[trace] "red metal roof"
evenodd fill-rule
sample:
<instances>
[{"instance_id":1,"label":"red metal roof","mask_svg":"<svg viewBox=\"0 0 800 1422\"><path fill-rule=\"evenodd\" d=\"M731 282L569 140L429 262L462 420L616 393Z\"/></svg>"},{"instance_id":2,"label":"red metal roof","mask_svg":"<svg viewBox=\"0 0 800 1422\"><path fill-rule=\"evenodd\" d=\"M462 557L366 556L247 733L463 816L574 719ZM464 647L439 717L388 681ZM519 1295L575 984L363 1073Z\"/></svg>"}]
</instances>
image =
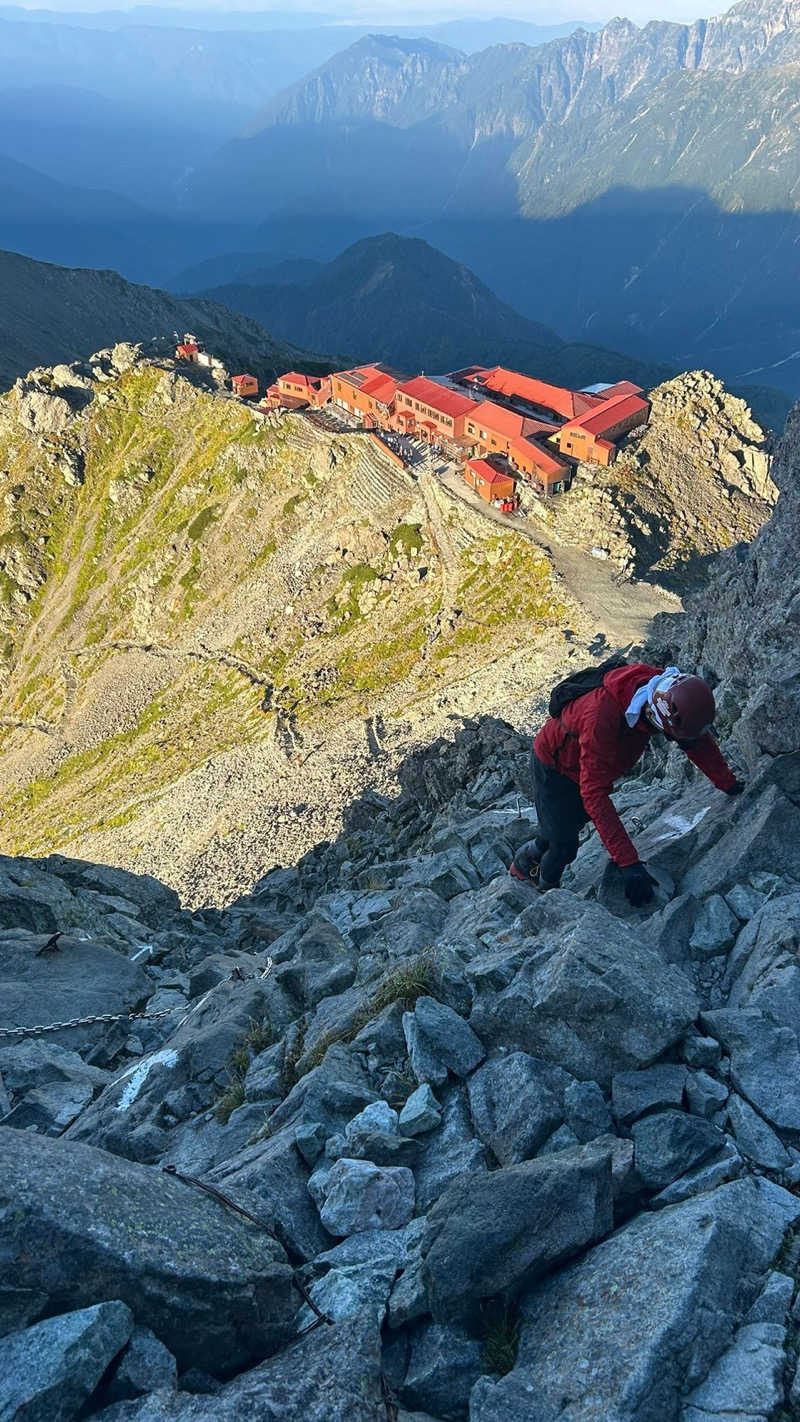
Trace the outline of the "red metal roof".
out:
<instances>
[{"instance_id":1,"label":"red metal roof","mask_svg":"<svg viewBox=\"0 0 800 1422\"><path fill-rule=\"evenodd\" d=\"M613 426L636 412L648 412L648 402L637 395L623 395L604 401L600 406L572 420L562 429L578 428L598 437L603 436Z\"/></svg>"},{"instance_id":2,"label":"red metal roof","mask_svg":"<svg viewBox=\"0 0 800 1422\"><path fill-rule=\"evenodd\" d=\"M384 404L390 404L394 398L397 388L397 380L381 372L365 381L361 387L361 392Z\"/></svg>"},{"instance_id":3,"label":"red metal roof","mask_svg":"<svg viewBox=\"0 0 800 1422\"><path fill-rule=\"evenodd\" d=\"M291 371L279 377L280 381L290 382L307 387L312 383L307 375L293 371Z\"/></svg>"},{"instance_id":4,"label":"red metal roof","mask_svg":"<svg viewBox=\"0 0 800 1422\"><path fill-rule=\"evenodd\" d=\"M514 397L546 409L552 410L564 419L571 420L597 406L602 397L568 390L502 367L495 367L482 373L478 378L484 388L504 395L508 398Z\"/></svg>"},{"instance_id":5,"label":"red metal roof","mask_svg":"<svg viewBox=\"0 0 800 1422\"><path fill-rule=\"evenodd\" d=\"M415 400L423 402L439 412L456 418L476 410L476 402L468 397L439 384L423 376L420 376L399 385L398 389Z\"/></svg>"},{"instance_id":6,"label":"red metal roof","mask_svg":"<svg viewBox=\"0 0 800 1422\"><path fill-rule=\"evenodd\" d=\"M379 363L375 363L353 368L349 370L335 372L334 376L362 391L368 383L388 378L397 383L407 379L404 375L389 368Z\"/></svg>"},{"instance_id":7,"label":"red metal roof","mask_svg":"<svg viewBox=\"0 0 800 1422\"><path fill-rule=\"evenodd\" d=\"M497 481L513 481L513 477L511 473L504 473L494 468L488 461L479 458L468 460L467 466L486 482L490 485Z\"/></svg>"},{"instance_id":8,"label":"red metal roof","mask_svg":"<svg viewBox=\"0 0 800 1422\"><path fill-rule=\"evenodd\" d=\"M544 473L551 474L563 474L569 467L564 461L546 451L538 444L530 440L522 439L513 441L510 446L510 453L523 460L527 460Z\"/></svg>"},{"instance_id":9,"label":"red metal roof","mask_svg":"<svg viewBox=\"0 0 800 1422\"><path fill-rule=\"evenodd\" d=\"M368 364L363 366L354 368L343 372L336 372L341 378L361 388L366 381L372 380L382 373L376 365L372 364Z\"/></svg>"},{"instance_id":10,"label":"red metal roof","mask_svg":"<svg viewBox=\"0 0 800 1422\"><path fill-rule=\"evenodd\" d=\"M604 401L624 395L639 395L643 394L642 388L630 381L620 381L608 387L599 393L600 398Z\"/></svg>"},{"instance_id":11,"label":"red metal roof","mask_svg":"<svg viewBox=\"0 0 800 1422\"><path fill-rule=\"evenodd\" d=\"M539 432L552 433L559 427L551 422L533 419L524 414L498 405L492 401L482 401L470 419L486 428L507 438L523 438Z\"/></svg>"},{"instance_id":12,"label":"red metal roof","mask_svg":"<svg viewBox=\"0 0 800 1422\"><path fill-rule=\"evenodd\" d=\"M477 407L470 418L475 422L489 429L506 437L521 437L524 431L525 416L502 407L490 401L482 401Z\"/></svg>"}]
</instances>

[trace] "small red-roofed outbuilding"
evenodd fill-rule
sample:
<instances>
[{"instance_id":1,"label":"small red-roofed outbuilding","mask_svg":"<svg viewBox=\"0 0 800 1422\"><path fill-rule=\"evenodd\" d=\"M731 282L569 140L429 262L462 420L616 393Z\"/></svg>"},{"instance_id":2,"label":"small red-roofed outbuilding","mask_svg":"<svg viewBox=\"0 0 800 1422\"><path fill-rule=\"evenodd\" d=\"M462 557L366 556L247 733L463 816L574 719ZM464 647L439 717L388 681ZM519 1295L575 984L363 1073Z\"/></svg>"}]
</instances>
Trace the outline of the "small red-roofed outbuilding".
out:
<instances>
[{"instance_id":1,"label":"small red-roofed outbuilding","mask_svg":"<svg viewBox=\"0 0 800 1422\"><path fill-rule=\"evenodd\" d=\"M512 476L497 469L488 461L478 458L467 461L464 468L464 478L468 485L482 498L487 502L513 499L515 492L515 481Z\"/></svg>"},{"instance_id":2,"label":"small red-roofed outbuilding","mask_svg":"<svg viewBox=\"0 0 800 1422\"><path fill-rule=\"evenodd\" d=\"M253 375L244 373L233 376L231 381L233 392L241 398L249 398L258 395L259 388L257 378Z\"/></svg>"}]
</instances>

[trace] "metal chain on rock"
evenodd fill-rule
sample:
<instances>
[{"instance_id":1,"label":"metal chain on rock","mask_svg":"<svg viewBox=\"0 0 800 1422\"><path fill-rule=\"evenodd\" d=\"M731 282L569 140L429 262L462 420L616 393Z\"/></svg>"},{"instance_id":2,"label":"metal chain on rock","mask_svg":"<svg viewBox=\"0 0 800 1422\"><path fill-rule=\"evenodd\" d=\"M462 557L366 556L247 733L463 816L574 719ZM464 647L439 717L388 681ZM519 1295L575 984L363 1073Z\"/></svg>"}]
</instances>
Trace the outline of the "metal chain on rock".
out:
<instances>
[{"instance_id":1,"label":"metal chain on rock","mask_svg":"<svg viewBox=\"0 0 800 1422\"><path fill-rule=\"evenodd\" d=\"M154 1020L174 1013L178 1010L175 1006L151 1012L130 1012L98 1014L47 1024L41 1024L24 1027L0 1027L0 1040L9 1037L29 1037L96 1024L109 1024L121 1021ZM227 981L235 980L248 981L254 978L267 978L273 966L273 959L269 957L263 970L256 974L244 974L238 964L232 971Z\"/></svg>"},{"instance_id":2,"label":"metal chain on rock","mask_svg":"<svg viewBox=\"0 0 800 1422\"><path fill-rule=\"evenodd\" d=\"M159 1018L174 1012L176 1008L169 1008L150 1013L145 1012L110 1014L99 1014L43 1025L36 1025L25 1027L0 1028L0 1038L11 1037L28 1037L100 1023L108 1024L124 1020L128 1021Z\"/></svg>"}]
</instances>

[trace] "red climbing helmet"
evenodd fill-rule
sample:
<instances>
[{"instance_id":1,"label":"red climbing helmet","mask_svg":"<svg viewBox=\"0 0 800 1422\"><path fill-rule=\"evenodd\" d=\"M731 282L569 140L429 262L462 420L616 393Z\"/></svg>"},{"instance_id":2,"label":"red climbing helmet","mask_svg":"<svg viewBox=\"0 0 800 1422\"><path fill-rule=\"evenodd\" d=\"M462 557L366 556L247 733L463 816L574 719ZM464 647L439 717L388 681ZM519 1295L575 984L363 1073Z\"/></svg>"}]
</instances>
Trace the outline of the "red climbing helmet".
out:
<instances>
[{"instance_id":1,"label":"red climbing helmet","mask_svg":"<svg viewBox=\"0 0 800 1422\"><path fill-rule=\"evenodd\" d=\"M680 673L666 689L654 691L651 702L655 717L661 728L669 737L681 740L695 740L711 729L716 711L713 693L707 682L698 676Z\"/></svg>"}]
</instances>

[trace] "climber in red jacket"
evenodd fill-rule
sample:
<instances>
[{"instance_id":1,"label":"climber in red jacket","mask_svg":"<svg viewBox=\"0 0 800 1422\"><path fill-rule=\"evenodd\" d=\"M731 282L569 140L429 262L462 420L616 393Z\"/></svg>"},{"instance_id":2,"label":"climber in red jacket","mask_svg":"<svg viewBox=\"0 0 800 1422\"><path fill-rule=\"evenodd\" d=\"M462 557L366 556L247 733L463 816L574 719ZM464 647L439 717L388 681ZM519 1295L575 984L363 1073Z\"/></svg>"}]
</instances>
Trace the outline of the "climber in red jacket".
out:
<instances>
[{"instance_id":1,"label":"climber in red jacket","mask_svg":"<svg viewBox=\"0 0 800 1422\"><path fill-rule=\"evenodd\" d=\"M577 855L579 831L591 818L610 856L622 872L627 899L637 907L651 900L655 881L642 864L610 797L616 780L634 767L654 733L674 741L717 788L732 796L744 789L725 761L710 731L716 709L712 690L704 680L671 667L660 668L636 662L606 671L600 686L568 702L557 717L550 717L534 739L533 771L539 835L518 849L509 871L516 877L531 882L542 892L558 886L564 869Z\"/></svg>"}]
</instances>

